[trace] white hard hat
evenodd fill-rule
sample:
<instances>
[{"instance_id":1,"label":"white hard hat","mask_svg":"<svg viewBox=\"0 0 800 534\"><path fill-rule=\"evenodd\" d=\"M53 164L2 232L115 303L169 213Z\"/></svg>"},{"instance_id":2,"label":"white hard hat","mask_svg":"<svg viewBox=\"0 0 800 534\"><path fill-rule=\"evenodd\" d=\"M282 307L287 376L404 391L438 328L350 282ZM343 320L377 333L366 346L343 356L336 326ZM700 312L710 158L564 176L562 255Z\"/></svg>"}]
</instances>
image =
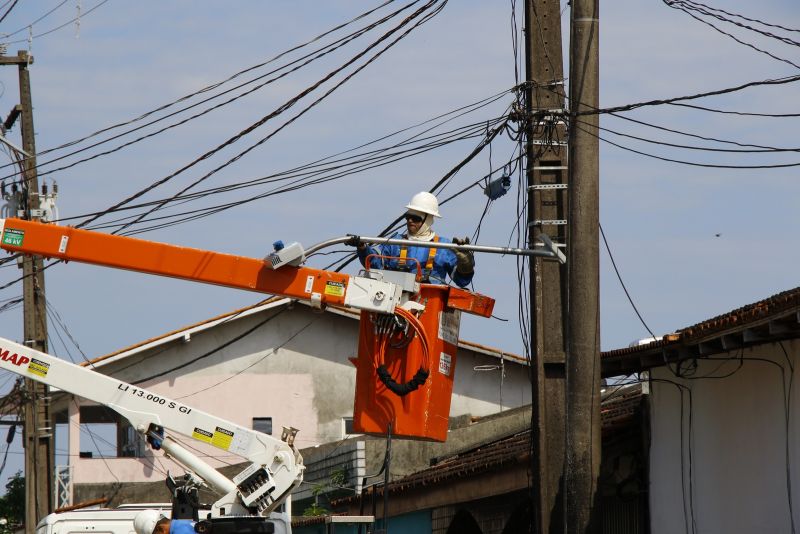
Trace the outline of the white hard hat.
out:
<instances>
[{"instance_id":1,"label":"white hard hat","mask_svg":"<svg viewBox=\"0 0 800 534\"><path fill-rule=\"evenodd\" d=\"M423 191L414 195L409 204L405 207L408 209L432 215L436 217L441 217L439 211L437 198L431 193Z\"/></svg>"},{"instance_id":2,"label":"white hard hat","mask_svg":"<svg viewBox=\"0 0 800 534\"><path fill-rule=\"evenodd\" d=\"M159 520L166 518L163 514L156 510L152 509L147 509L138 513L133 519L134 529L137 534L152 534Z\"/></svg>"}]
</instances>

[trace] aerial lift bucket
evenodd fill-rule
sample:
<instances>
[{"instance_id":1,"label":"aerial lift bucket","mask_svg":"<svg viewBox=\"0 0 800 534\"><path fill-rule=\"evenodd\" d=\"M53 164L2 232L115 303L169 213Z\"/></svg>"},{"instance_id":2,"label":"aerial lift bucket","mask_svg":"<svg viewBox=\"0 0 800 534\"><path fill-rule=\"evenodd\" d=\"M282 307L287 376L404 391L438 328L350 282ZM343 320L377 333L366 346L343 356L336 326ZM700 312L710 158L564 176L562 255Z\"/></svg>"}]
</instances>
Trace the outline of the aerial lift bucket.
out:
<instances>
[{"instance_id":1,"label":"aerial lift bucket","mask_svg":"<svg viewBox=\"0 0 800 534\"><path fill-rule=\"evenodd\" d=\"M355 362L357 368L353 423L354 432L367 434L386 435L391 422L391 434L395 437L444 442L447 436L451 399L456 366L458 337L461 311L487 317L491 316L494 299L451 286L421 284L417 302L424 305L424 309L418 318L428 338L428 357L426 363L419 337L410 335L404 339L392 338L380 354L376 353L376 339L380 325L378 314L361 311L358 357ZM402 384L409 383L427 362L428 375L422 385L402 396L390 390L378 375L377 366L382 362L395 382Z\"/></svg>"}]
</instances>

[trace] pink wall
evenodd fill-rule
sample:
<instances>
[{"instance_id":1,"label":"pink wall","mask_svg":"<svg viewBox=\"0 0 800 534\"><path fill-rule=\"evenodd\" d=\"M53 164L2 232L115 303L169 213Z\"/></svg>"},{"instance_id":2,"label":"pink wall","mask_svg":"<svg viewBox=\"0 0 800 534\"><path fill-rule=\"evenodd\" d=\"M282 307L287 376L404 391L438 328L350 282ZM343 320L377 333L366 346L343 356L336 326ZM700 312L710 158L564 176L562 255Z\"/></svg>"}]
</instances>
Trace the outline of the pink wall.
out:
<instances>
[{"instance_id":1,"label":"pink wall","mask_svg":"<svg viewBox=\"0 0 800 534\"><path fill-rule=\"evenodd\" d=\"M313 386L311 376L302 374L229 374L197 375L179 377L171 381L144 385L150 390L245 427L252 428L252 417L273 417L273 436L279 440L282 426L292 426L301 430L296 439L296 445L301 448L318 444L316 435L317 419L313 404ZM153 481L163 479L167 470L174 474L183 474L183 468L163 455L148 448L144 459L128 458L99 458L83 459L78 457L80 447L77 405L71 403L69 411L70 422L69 439L70 458L73 466L73 484L115 482L119 480L131 482ZM239 457L188 438L182 441L214 468L244 461Z\"/></svg>"}]
</instances>

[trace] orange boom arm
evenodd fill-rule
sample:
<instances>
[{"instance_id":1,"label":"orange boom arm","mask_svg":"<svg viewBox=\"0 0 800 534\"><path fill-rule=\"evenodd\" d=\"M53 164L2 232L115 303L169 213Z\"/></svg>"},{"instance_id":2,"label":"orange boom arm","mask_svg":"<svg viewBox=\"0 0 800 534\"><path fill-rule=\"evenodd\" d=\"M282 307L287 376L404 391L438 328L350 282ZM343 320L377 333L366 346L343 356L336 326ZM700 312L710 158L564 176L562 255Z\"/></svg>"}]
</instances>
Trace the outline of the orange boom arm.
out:
<instances>
[{"instance_id":1,"label":"orange boom arm","mask_svg":"<svg viewBox=\"0 0 800 534\"><path fill-rule=\"evenodd\" d=\"M354 407L354 427L358 432L383 435L391 425L393 436L438 441L446 440L457 353L460 311L490 318L494 299L454 287L415 283L413 274L375 271L367 277L297 266L305 256L301 246L293 244L263 260L18 219L0 219L0 248L13 252L79 262L307 300L319 307L329 304L362 310L356 376L356 393ZM392 320L381 314L393 314L402 317L402 321ZM390 341L398 339L404 342L394 347Z\"/></svg>"},{"instance_id":2,"label":"orange boom arm","mask_svg":"<svg viewBox=\"0 0 800 534\"><path fill-rule=\"evenodd\" d=\"M393 284L351 276L342 273L289 265L273 270L265 260L191 248L104 233L18 219L0 219L0 248L8 251L110 267L163 276L307 300L319 305L331 304L391 313L398 302L400 290Z\"/></svg>"}]
</instances>

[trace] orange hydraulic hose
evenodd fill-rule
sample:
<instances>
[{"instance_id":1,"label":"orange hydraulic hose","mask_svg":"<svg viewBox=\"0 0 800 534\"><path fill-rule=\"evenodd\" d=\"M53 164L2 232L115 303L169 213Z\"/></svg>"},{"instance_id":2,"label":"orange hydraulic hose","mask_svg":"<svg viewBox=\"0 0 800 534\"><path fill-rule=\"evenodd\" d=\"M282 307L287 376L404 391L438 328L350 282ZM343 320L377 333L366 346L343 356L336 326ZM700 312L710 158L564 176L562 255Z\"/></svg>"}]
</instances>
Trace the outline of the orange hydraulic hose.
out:
<instances>
[{"instance_id":1,"label":"orange hydraulic hose","mask_svg":"<svg viewBox=\"0 0 800 534\"><path fill-rule=\"evenodd\" d=\"M406 320L416 333L421 345L423 356L421 364L421 368L425 371L429 371L430 367L429 363L429 343L427 334L418 318L411 312L400 307L395 308L395 314Z\"/></svg>"}]
</instances>

